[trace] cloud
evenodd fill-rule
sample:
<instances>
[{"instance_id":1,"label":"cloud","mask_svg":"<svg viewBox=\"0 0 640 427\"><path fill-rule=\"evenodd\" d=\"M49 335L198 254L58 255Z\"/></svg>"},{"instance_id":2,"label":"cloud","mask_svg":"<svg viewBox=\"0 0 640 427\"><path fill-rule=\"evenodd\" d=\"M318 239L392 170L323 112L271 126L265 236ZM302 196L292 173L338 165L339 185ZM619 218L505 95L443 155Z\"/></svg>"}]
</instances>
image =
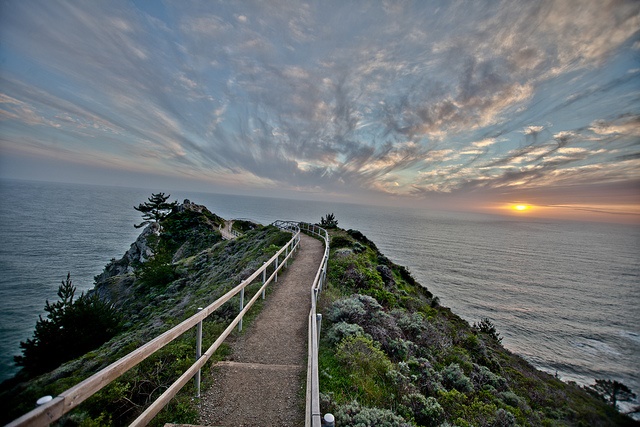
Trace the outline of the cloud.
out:
<instances>
[{"instance_id":1,"label":"cloud","mask_svg":"<svg viewBox=\"0 0 640 427\"><path fill-rule=\"evenodd\" d=\"M613 135L615 134L636 136L640 137L640 115L627 115L611 121L603 120L599 120L593 123L589 129L599 135Z\"/></svg>"},{"instance_id":2,"label":"cloud","mask_svg":"<svg viewBox=\"0 0 640 427\"><path fill-rule=\"evenodd\" d=\"M484 148L492 145L496 143L496 139L492 138L485 138L485 139L478 141L473 142L472 145L473 147Z\"/></svg>"},{"instance_id":3,"label":"cloud","mask_svg":"<svg viewBox=\"0 0 640 427\"><path fill-rule=\"evenodd\" d=\"M524 134L527 135L537 136L538 134L544 130L544 126L527 126L523 131Z\"/></svg>"},{"instance_id":4,"label":"cloud","mask_svg":"<svg viewBox=\"0 0 640 427\"><path fill-rule=\"evenodd\" d=\"M252 185L358 193L410 194L461 193L508 187L546 185L598 174L588 167L606 164L612 171L635 176L627 164L635 160L640 124L632 96L609 111L591 111L592 99L605 99L609 108L618 101L620 88L633 86L634 74L602 78L613 69L611 59L635 46L640 8L637 2L453 2L310 3L281 0L273 2L248 1L221 5L207 2L162 2L144 10L126 3L6 2L0 23L3 55L10 59L1 79L0 115L7 145L25 139L44 150L53 139L68 153L91 156L108 155L134 166L137 158L143 165L186 175L241 182Z\"/></svg>"}]
</instances>

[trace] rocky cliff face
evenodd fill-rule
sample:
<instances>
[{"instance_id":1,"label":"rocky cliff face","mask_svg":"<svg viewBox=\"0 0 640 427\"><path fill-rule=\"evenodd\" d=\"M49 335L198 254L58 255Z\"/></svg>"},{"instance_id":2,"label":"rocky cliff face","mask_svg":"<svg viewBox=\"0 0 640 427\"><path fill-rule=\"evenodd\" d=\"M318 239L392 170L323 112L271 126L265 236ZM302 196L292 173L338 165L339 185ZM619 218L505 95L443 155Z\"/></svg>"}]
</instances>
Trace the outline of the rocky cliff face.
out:
<instances>
[{"instance_id":1,"label":"rocky cliff face","mask_svg":"<svg viewBox=\"0 0 640 427\"><path fill-rule=\"evenodd\" d=\"M116 306L120 306L123 301L130 297L133 290L132 286L135 279L133 274L135 266L145 262L154 256L154 252L150 240L156 240L159 236L161 228L159 224L154 222L145 227L136 240L119 260L114 259L106 265L104 271L95 277L95 287L88 293L97 293L101 298L113 302Z\"/></svg>"},{"instance_id":2,"label":"rocky cliff face","mask_svg":"<svg viewBox=\"0 0 640 427\"><path fill-rule=\"evenodd\" d=\"M133 273L135 266L145 262L154 256L153 242L160 236L161 227L159 223L153 222L145 227L134 243L130 247L121 259L117 260L113 260L105 266L105 270L99 275L95 277L96 284L104 282L108 279L116 276ZM173 213L182 213L188 211L200 213L209 212L205 206L196 204L187 199L175 208Z\"/></svg>"},{"instance_id":3,"label":"rocky cliff face","mask_svg":"<svg viewBox=\"0 0 640 427\"><path fill-rule=\"evenodd\" d=\"M101 298L105 298L117 305L129 297L132 291L131 287L135 279L133 274L137 266L146 262L154 256L162 230L160 223L152 222L146 226L136 240L119 260L114 259L106 265L104 271L95 277L95 288L90 292L97 292ZM217 230L219 224L224 223L224 219L213 214L204 206L193 203L186 198L184 202L175 207L172 213L162 222L166 222L174 235L180 234L180 230L176 230L175 218L183 218L197 216L196 220L187 221L186 227L190 229L198 224L204 224L204 227L213 230ZM174 255L173 262L181 258L184 254L189 252L189 248L196 245L187 238L181 244ZM206 242L205 235L196 234L201 238L195 240Z\"/></svg>"},{"instance_id":4,"label":"rocky cliff face","mask_svg":"<svg viewBox=\"0 0 640 427\"><path fill-rule=\"evenodd\" d=\"M154 251L150 245L150 237L154 236L158 237L160 233L160 224L153 222L146 226L133 244L129 248L121 259L117 260L113 260L105 266L105 270L99 275L95 277L96 283L100 283L112 277L124 274L132 273L135 265L145 262L154 255Z\"/></svg>"}]
</instances>

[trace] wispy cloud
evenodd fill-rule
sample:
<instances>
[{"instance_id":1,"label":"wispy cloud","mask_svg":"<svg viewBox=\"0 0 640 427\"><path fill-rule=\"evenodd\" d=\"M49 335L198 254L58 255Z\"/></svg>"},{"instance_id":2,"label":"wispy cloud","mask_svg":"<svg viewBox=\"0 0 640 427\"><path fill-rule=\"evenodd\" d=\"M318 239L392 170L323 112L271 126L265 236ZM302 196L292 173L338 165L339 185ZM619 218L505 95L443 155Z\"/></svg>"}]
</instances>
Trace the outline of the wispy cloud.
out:
<instances>
[{"instance_id":1,"label":"wispy cloud","mask_svg":"<svg viewBox=\"0 0 640 427\"><path fill-rule=\"evenodd\" d=\"M117 159L134 170L137 164L156 171L255 186L351 194L395 194L428 197L437 193L463 194L509 188L584 185L591 179L624 182L638 179L638 140L640 136L637 53L640 4L634 1L381 2L338 2L304 3L282 0L274 2L166 2L139 7L130 2L4 2L0 22L0 52L5 59L0 84L0 121L3 147L18 151L26 138L32 151L59 149L81 162L85 155Z\"/></svg>"}]
</instances>

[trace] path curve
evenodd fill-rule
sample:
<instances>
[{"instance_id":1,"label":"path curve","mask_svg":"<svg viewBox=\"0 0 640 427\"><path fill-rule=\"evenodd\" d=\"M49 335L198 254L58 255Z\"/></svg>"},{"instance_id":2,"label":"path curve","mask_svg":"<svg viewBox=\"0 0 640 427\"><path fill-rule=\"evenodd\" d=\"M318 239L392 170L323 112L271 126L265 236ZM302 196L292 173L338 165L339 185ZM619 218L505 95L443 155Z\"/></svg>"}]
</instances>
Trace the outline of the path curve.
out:
<instances>
[{"instance_id":1,"label":"path curve","mask_svg":"<svg viewBox=\"0 0 640 427\"><path fill-rule=\"evenodd\" d=\"M275 427L304 425L308 319L310 307L310 291L313 280L322 260L324 249L322 242L301 233L301 245L294 261L284 273L279 275L278 282L269 285L275 288L266 300L261 312L242 336L233 344L231 360L219 363L213 367L213 385L202 396L200 404L200 425L231 427L252 426Z\"/></svg>"},{"instance_id":2,"label":"path curve","mask_svg":"<svg viewBox=\"0 0 640 427\"><path fill-rule=\"evenodd\" d=\"M221 234L223 239L228 240L232 240L236 238L236 235L233 234L232 229L234 220L229 220L231 221L225 221L225 223L224 227L219 227L219 230Z\"/></svg>"}]
</instances>

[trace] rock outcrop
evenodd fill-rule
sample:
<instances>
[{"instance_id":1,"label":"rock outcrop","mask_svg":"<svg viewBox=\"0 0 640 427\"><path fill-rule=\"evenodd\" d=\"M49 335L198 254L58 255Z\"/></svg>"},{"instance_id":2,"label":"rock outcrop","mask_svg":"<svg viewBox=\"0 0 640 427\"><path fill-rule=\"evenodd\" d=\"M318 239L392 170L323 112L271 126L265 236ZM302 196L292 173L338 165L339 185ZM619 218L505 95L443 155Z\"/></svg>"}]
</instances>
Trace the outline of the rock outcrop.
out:
<instances>
[{"instance_id":1,"label":"rock outcrop","mask_svg":"<svg viewBox=\"0 0 640 427\"><path fill-rule=\"evenodd\" d=\"M162 230L161 225L155 221L147 225L135 241L120 259L114 259L106 265L102 273L94 277L96 287L89 292L94 292L117 305L129 297L134 280L133 274L137 266L146 262L155 255L154 248ZM223 219L212 213L203 205L198 205L185 198L183 203L176 206L170 215L178 215L187 213L202 214L196 222L191 222L190 226L195 227L196 223L212 230L217 230L219 225L225 223ZM187 238L175 252L172 261L175 262L188 254L196 245ZM203 234L197 241L206 243L207 240Z\"/></svg>"},{"instance_id":2,"label":"rock outcrop","mask_svg":"<svg viewBox=\"0 0 640 427\"><path fill-rule=\"evenodd\" d=\"M160 232L160 224L153 222L147 225L135 241L120 260L113 260L105 266L104 272L94 278L96 283L100 283L112 277L124 274L132 273L135 265L143 263L149 259L155 254L149 243L150 236L159 236Z\"/></svg>"}]
</instances>

